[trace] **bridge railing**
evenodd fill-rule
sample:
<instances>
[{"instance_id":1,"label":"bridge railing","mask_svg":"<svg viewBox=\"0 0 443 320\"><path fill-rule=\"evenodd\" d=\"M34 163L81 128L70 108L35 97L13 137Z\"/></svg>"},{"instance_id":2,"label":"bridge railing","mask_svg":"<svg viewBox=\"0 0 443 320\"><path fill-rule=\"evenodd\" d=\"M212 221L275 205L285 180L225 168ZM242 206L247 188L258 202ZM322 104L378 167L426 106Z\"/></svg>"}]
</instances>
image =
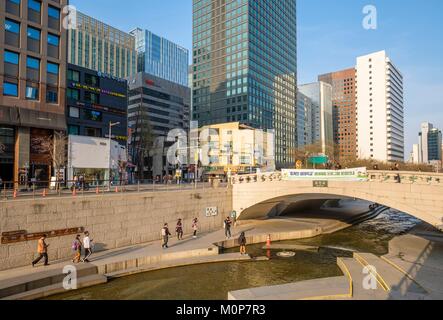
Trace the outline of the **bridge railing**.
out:
<instances>
[{"instance_id":1,"label":"bridge railing","mask_svg":"<svg viewBox=\"0 0 443 320\"><path fill-rule=\"evenodd\" d=\"M362 183L367 182L394 183L409 184L432 185L443 186L443 174L424 172L393 171L380 171L368 170L368 179ZM231 177L231 184L239 184L263 182L282 181L283 179L281 172L273 172L254 174L238 175Z\"/></svg>"}]
</instances>

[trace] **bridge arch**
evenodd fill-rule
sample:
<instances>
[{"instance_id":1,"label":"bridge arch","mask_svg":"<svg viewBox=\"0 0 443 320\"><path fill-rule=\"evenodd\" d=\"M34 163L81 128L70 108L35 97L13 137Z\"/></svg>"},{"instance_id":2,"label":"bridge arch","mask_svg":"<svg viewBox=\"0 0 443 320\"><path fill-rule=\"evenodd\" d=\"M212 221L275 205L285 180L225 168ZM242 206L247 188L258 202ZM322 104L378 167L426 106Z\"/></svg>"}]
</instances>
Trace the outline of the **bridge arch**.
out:
<instances>
[{"instance_id":1,"label":"bridge arch","mask_svg":"<svg viewBox=\"0 0 443 320\"><path fill-rule=\"evenodd\" d=\"M233 200L233 208L236 212L240 220L254 219L271 215L276 215L283 210L288 203L302 203L308 201L323 201L344 198L355 198L383 205L411 215L436 227L443 231L443 184L392 183L379 180L359 182L355 181L329 181L328 186L323 188L314 186L312 181L283 181L277 178L272 181L251 178L246 182L232 184Z\"/></svg>"}]
</instances>

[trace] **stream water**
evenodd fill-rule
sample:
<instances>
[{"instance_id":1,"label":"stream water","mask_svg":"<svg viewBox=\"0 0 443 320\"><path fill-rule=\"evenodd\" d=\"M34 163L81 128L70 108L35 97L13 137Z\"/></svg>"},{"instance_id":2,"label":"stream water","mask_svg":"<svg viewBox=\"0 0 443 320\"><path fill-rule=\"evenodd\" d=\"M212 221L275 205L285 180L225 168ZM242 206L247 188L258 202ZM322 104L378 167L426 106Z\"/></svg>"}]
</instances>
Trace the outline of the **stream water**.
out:
<instances>
[{"instance_id":1,"label":"stream water","mask_svg":"<svg viewBox=\"0 0 443 320\"><path fill-rule=\"evenodd\" d=\"M319 252L297 251L295 256L290 258L281 258L277 256L278 251L271 251L271 260L258 262L234 262L199 265L167 269L139 274L113 280L105 284L79 290L56 296L48 299L99 300L152 300L163 299L186 300L190 299L207 300L225 300L229 291L255 287L275 285L319 278L338 276L342 275L336 264L336 257L351 257L353 251L368 252L383 256L388 250L388 243L393 237L406 233L421 221L402 213L392 210L383 213L376 218L333 234L319 236L314 238L281 242L287 244L298 244L320 246ZM263 244L247 246L248 253L254 256L267 256L267 251L262 249ZM226 252L237 252L236 248Z\"/></svg>"}]
</instances>

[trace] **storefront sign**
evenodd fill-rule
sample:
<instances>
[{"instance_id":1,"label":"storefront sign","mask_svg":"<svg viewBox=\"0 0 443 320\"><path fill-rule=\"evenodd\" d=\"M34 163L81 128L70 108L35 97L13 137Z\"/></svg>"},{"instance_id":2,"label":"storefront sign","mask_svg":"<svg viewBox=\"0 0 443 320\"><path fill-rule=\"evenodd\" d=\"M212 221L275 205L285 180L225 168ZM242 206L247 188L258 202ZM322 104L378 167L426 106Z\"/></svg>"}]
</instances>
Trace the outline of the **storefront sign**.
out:
<instances>
[{"instance_id":1,"label":"storefront sign","mask_svg":"<svg viewBox=\"0 0 443 320\"><path fill-rule=\"evenodd\" d=\"M282 169L282 174L284 182L285 181L316 180L343 181L367 181L368 179L367 168L353 168L355 169L335 170L300 170Z\"/></svg>"},{"instance_id":2,"label":"storefront sign","mask_svg":"<svg viewBox=\"0 0 443 320\"><path fill-rule=\"evenodd\" d=\"M106 89L103 89L90 86L78 83L71 83L71 86L78 89L82 89L94 92L101 94L104 94L116 97L122 98L126 98L126 95L119 93L110 91Z\"/></svg>"}]
</instances>

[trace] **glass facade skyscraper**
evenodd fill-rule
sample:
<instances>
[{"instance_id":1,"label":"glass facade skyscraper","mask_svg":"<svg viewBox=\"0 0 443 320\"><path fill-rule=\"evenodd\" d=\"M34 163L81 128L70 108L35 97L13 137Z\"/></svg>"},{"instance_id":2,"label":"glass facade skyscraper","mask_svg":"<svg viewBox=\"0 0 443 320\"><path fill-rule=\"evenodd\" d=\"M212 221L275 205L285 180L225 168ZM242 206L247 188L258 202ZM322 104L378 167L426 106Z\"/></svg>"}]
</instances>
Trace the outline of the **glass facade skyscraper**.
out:
<instances>
[{"instance_id":1,"label":"glass facade skyscraper","mask_svg":"<svg viewBox=\"0 0 443 320\"><path fill-rule=\"evenodd\" d=\"M429 131L428 136L428 160L431 161L438 161L442 160L442 133L439 129L435 128L434 128Z\"/></svg>"},{"instance_id":2,"label":"glass facade skyscraper","mask_svg":"<svg viewBox=\"0 0 443 320\"><path fill-rule=\"evenodd\" d=\"M100 21L77 11L76 29L68 29L68 62L75 65L113 76L119 78L126 78L136 73L136 62L135 41L134 37L127 33L119 30Z\"/></svg>"},{"instance_id":3,"label":"glass facade skyscraper","mask_svg":"<svg viewBox=\"0 0 443 320\"><path fill-rule=\"evenodd\" d=\"M275 141L276 163L278 167L294 164L294 150L297 146L297 104L296 100L297 74L296 0L238 0L221 2L216 0L193 0L193 119L199 122L200 126L237 121L255 128L275 130Z\"/></svg>"},{"instance_id":4,"label":"glass facade skyscraper","mask_svg":"<svg viewBox=\"0 0 443 320\"><path fill-rule=\"evenodd\" d=\"M137 28L129 33L135 37L136 45L136 49L138 56L137 71L146 73L184 86L188 86L188 76L189 54L188 50L166 39L154 34L150 31Z\"/></svg>"}]
</instances>

